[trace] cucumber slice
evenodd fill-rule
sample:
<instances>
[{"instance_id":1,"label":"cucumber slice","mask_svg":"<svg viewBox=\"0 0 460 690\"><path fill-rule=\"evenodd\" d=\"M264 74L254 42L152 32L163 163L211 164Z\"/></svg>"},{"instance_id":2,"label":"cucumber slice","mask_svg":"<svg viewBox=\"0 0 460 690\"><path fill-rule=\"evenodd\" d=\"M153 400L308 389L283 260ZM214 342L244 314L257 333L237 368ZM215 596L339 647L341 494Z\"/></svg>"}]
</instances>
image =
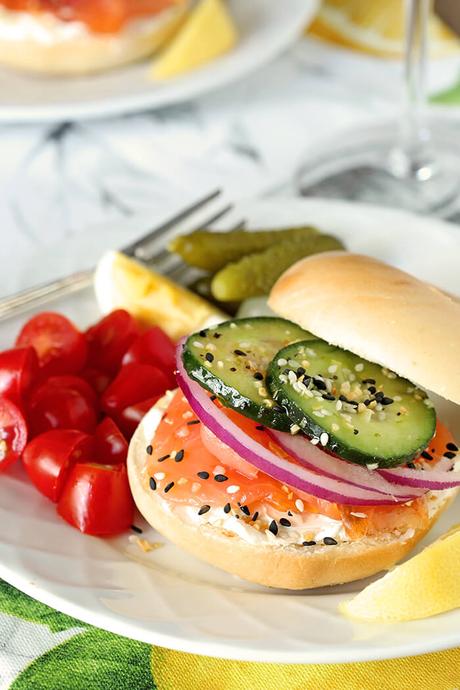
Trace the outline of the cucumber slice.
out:
<instances>
[{"instance_id":1,"label":"cucumber slice","mask_svg":"<svg viewBox=\"0 0 460 690\"><path fill-rule=\"evenodd\" d=\"M393 467L411 460L424 450L434 434L436 422L435 410L427 395L407 380L380 366L369 362L352 353L330 345L321 340L309 340L288 346L277 353L268 368L267 383L275 401L283 407L292 421L291 432L302 431L318 440L320 444L345 459L372 467Z\"/></svg>"},{"instance_id":2,"label":"cucumber slice","mask_svg":"<svg viewBox=\"0 0 460 690\"><path fill-rule=\"evenodd\" d=\"M256 317L229 321L191 335L184 344L183 357L184 365L190 377L218 397L223 404L264 425L280 430L288 430L291 423L282 407L275 404L268 391L265 382L266 369L276 352L287 345L299 340L305 340L313 336L292 322L274 317Z\"/></svg>"}]
</instances>

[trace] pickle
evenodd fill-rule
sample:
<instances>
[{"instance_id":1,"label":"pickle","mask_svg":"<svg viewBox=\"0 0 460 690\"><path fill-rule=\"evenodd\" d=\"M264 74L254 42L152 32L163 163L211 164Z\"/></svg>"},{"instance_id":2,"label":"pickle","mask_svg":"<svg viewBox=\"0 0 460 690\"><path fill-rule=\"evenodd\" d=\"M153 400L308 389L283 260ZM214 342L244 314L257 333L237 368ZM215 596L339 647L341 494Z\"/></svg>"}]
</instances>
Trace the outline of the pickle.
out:
<instances>
[{"instance_id":1,"label":"pickle","mask_svg":"<svg viewBox=\"0 0 460 690\"><path fill-rule=\"evenodd\" d=\"M212 275L206 275L198 278L191 283L188 287L192 292L194 292L229 315L234 316L239 308L240 302L227 302L224 304L215 299L211 290Z\"/></svg>"},{"instance_id":2,"label":"pickle","mask_svg":"<svg viewBox=\"0 0 460 690\"><path fill-rule=\"evenodd\" d=\"M222 302L233 301L241 301L248 298L268 294L276 281L284 271L301 258L317 253L334 250L344 249L342 242L333 236L316 234L297 241L287 240L274 245L259 253L252 254L226 266L215 275L211 284L211 288L214 298Z\"/></svg>"},{"instance_id":3,"label":"pickle","mask_svg":"<svg viewBox=\"0 0 460 690\"><path fill-rule=\"evenodd\" d=\"M278 230L262 230L256 231L236 230L228 232L216 232L205 230L198 230L186 235L176 237L169 244L169 250L180 255L184 262L191 266L211 272L216 272L230 262L236 261L249 254L262 251L268 247L285 240L297 240L309 238L318 234L318 230L308 225Z\"/></svg>"}]
</instances>

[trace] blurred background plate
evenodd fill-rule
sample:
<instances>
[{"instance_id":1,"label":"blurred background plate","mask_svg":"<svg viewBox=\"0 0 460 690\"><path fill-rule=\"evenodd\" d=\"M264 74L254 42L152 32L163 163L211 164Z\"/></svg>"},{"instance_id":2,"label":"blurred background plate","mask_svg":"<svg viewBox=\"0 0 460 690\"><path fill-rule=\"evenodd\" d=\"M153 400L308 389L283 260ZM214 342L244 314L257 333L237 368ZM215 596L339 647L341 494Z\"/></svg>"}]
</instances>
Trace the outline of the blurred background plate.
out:
<instances>
[{"instance_id":1,"label":"blurred background plate","mask_svg":"<svg viewBox=\"0 0 460 690\"><path fill-rule=\"evenodd\" d=\"M143 537L162 546L146 554L127 535L105 540L82 535L55 515L55 506L35 490L19 467L0 478L0 577L38 600L86 622L131 638L175 649L224 658L290 663L344 662L407 656L460 645L460 609L421 621L393 625L359 624L341 617L336 605L352 592L360 591L367 581L354 582L344 586L303 592L269 589L243 581L191 557L167 541L137 517L135 523L144 530ZM343 238L348 248L378 257L460 295L460 234L457 226L399 211L329 200L277 200L240 204L236 211L247 219L250 227L273 227L312 223ZM67 268L76 270L94 259L101 250L125 242L134 225L112 223L99 228L97 247L93 242L94 232L83 233L77 246L75 239L56 245L54 254L43 248L30 256L29 269L39 264L43 270L59 263L60 255L70 256ZM83 327L97 318L97 306L91 289L49 305L63 311ZM418 549L460 521L459 500L446 512ZM454 433L460 439L460 407L445 403L439 409ZM13 340L24 317L0 324L0 347L7 347Z\"/></svg>"},{"instance_id":2,"label":"blurred background plate","mask_svg":"<svg viewBox=\"0 0 460 690\"><path fill-rule=\"evenodd\" d=\"M230 8L240 31L239 43L231 52L200 69L179 77L159 82L149 77L149 63L145 62L96 76L77 78L40 78L2 69L0 73L0 121L10 122L57 121L69 119L99 118L169 105L196 97L204 93L229 84L267 63L293 43L313 18L320 0L289 0L289 7L281 2L269 2L262 0L229 0Z\"/></svg>"}]
</instances>

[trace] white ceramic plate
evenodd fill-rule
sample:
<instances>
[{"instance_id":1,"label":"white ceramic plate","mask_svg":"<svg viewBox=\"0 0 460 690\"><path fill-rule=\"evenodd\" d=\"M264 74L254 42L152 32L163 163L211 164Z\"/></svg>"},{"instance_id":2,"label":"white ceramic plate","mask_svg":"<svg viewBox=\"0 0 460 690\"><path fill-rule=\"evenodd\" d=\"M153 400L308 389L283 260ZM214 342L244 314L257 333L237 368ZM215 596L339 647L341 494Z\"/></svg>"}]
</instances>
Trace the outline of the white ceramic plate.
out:
<instances>
[{"instance_id":1,"label":"white ceramic plate","mask_svg":"<svg viewBox=\"0 0 460 690\"><path fill-rule=\"evenodd\" d=\"M315 14L319 0L289 0L289 11L282 2L268 2L264 0L228 0L241 34L239 42L234 50L204 67L183 76L161 82L152 80L149 76L149 67L147 62L91 77L70 79L66 78L42 78L18 73L4 69L0 70L0 121L17 122L44 121L57 121L67 119L97 118L168 105L196 97L215 88L225 86L267 63L294 42Z\"/></svg>"},{"instance_id":2,"label":"white ceramic plate","mask_svg":"<svg viewBox=\"0 0 460 690\"><path fill-rule=\"evenodd\" d=\"M302 592L272 590L247 583L196 560L161 538L139 518L135 522L145 529L146 538L165 545L146 555L125 536L107 541L82 535L55 516L54 506L29 485L20 469L0 479L0 577L44 603L94 625L130 637L171 648L214 656L255 661L298 662L340 662L407 656L460 645L460 610L422 621L396 625L368 625L353 623L338 615L337 602L365 586L363 581L336 588ZM442 222L370 206L319 200L280 200L247 204L239 209L254 227L313 223L342 237L350 249L374 255L460 294L458 265L460 258L460 228ZM52 305L64 311L83 326L98 316L91 290ZM442 518L425 543L460 521L460 505L457 501ZM0 347L10 345L22 319L0 325ZM460 411L445 403L441 410L459 439L460 435ZM121 241L124 227L114 228L112 224L99 232L109 248L115 237ZM88 259L82 237L82 253L70 251L75 257L75 269Z\"/></svg>"}]
</instances>

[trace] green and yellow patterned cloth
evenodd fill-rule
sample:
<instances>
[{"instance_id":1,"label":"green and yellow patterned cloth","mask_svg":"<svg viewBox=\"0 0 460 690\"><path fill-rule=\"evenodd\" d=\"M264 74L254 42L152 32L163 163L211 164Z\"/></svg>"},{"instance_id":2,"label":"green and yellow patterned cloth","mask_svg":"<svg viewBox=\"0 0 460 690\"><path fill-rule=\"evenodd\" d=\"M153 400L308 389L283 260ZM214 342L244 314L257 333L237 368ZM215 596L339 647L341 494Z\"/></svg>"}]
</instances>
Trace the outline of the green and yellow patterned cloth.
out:
<instances>
[{"instance_id":1,"label":"green and yellow patterned cloth","mask_svg":"<svg viewBox=\"0 0 460 690\"><path fill-rule=\"evenodd\" d=\"M404 690L454 690L460 687L460 649L395 660L335 665L289 665L228 661L168 650L135 641L94 628L35 601L0 580L0 690L273 690Z\"/></svg>"}]
</instances>

